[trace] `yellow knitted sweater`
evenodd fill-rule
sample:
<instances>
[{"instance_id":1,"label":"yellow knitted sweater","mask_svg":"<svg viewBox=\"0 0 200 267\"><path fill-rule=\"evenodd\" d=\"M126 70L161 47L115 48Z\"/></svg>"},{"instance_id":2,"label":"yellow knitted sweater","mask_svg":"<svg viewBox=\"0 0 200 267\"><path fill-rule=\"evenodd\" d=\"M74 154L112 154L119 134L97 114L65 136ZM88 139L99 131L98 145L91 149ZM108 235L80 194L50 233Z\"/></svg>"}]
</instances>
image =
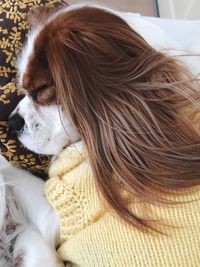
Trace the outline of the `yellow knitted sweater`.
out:
<instances>
[{"instance_id":1,"label":"yellow knitted sweater","mask_svg":"<svg viewBox=\"0 0 200 267\"><path fill-rule=\"evenodd\" d=\"M60 218L60 229L61 243L58 252L63 260L73 262L73 266L90 267L196 267L200 267L200 200L194 201L189 203L179 204L168 206L157 206L149 205L150 213L162 218L167 222L173 224L179 227L171 227L167 235L157 234L147 234L131 227L115 216L102 204L96 191L92 174L90 167L86 159L86 155L82 146L80 142L75 146L71 146L64 150L59 157L53 164L50 169L50 179L46 182L45 187L46 195L58 213ZM197 190L188 195L182 196L182 200L193 200L200 197L200 191L198 187ZM140 211L140 204L137 203L137 207Z\"/></svg>"}]
</instances>

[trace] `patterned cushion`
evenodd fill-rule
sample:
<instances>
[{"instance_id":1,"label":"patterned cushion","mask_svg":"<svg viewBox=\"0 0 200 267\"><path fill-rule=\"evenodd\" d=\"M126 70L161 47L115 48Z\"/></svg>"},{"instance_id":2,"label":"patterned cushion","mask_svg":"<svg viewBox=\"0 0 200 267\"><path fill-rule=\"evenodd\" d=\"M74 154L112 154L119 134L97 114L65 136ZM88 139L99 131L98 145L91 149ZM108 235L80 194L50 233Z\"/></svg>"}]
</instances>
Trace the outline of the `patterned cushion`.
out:
<instances>
[{"instance_id":1,"label":"patterned cushion","mask_svg":"<svg viewBox=\"0 0 200 267\"><path fill-rule=\"evenodd\" d=\"M31 152L22 146L15 135L8 130L7 121L9 115L22 97L22 96L17 93L15 84L16 72L15 64L17 55L20 51L24 42L28 29L28 24L26 18L28 11L33 7L40 5L40 6L47 5L55 5L61 1L55 0L0 0L0 154L13 163L18 166L26 169L40 176L45 176L45 171L49 162L49 157L38 155Z\"/></svg>"},{"instance_id":2,"label":"patterned cushion","mask_svg":"<svg viewBox=\"0 0 200 267\"><path fill-rule=\"evenodd\" d=\"M28 28L28 24L26 18L28 11L32 8L39 5L41 6L46 5L53 5L59 1L57 0L9 0L3 1L5 0L0 0L0 37L1 35L0 42L0 85L4 85L11 81L16 75L16 71L15 66L16 56L20 51L24 42L25 38Z\"/></svg>"}]
</instances>

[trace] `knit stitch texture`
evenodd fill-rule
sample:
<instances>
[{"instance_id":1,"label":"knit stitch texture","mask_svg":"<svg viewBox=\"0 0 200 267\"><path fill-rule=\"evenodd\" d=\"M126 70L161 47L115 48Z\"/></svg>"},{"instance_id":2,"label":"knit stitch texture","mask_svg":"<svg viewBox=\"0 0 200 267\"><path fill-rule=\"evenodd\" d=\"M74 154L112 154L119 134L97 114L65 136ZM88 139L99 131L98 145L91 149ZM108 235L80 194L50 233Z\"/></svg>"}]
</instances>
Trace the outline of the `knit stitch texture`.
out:
<instances>
[{"instance_id":1,"label":"knit stitch texture","mask_svg":"<svg viewBox=\"0 0 200 267\"><path fill-rule=\"evenodd\" d=\"M64 150L59 157L52 165L49 172L50 178L45 185L45 190L47 197L59 215L60 221L60 233L61 243L58 252L63 260L73 262L73 266L90 267L196 267L200 267L200 200L194 200L200 197L200 189L197 187L188 194L181 196L181 200L191 202L167 206L149 205L149 212L157 217L162 218L168 223L178 227L171 227L167 228L167 235L157 234L148 234L128 225L106 208L102 203L96 190L92 173L89 163L87 161L87 156L81 143L76 146L71 146ZM140 203L133 203L137 208L140 212Z\"/></svg>"}]
</instances>

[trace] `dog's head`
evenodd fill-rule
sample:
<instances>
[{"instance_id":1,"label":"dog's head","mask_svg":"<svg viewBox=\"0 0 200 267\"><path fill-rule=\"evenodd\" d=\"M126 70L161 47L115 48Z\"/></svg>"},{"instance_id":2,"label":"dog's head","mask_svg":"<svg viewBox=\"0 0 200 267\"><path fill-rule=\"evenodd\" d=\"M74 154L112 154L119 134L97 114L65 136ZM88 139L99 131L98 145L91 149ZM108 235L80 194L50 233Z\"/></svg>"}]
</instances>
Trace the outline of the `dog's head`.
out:
<instances>
[{"instance_id":1,"label":"dog's head","mask_svg":"<svg viewBox=\"0 0 200 267\"><path fill-rule=\"evenodd\" d=\"M64 2L55 8L47 7L39 7L35 8L29 13L28 18L30 30L26 43L18 60L19 88L24 91L25 96L10 116L9 123L10 127L17 132L19 140L28 148L36 153L45 154L58 154L62 148L80 139L79 131L73 123L74 118L69 115L67 104L68 100L67 93L73 86L75 89L74 98L76 93L84 99L84 93L81 89L81 86L86 85L95 88L99 81L95 81L95 77L90 70L93 69L95 57L89 47L90 42L94 42L93 46L99 46L99 48L104 45L98 37L97 31L99 31L99 37L104 33L106 24L109 30L119 17L110 17L105 8L86 4L77 4L70 6ZM80 104L78 99L71 99L75 108ZM111 40L109 46L106 48L108 55L113 45ZM85 101L82 108L84 109L89 103ZM82 72L86 79L80 76ZM65 105L63 107L63 101L65 101ZM81 117L82 114L75 115ZM102 21L104 24L101 28ZM112 51L110 57L112 58ZM97 101L94 99L90 101Z\"/></svg>"},{"instance_id":2,"label":"dog's head","mask_svg":"<svg viewBox=\"0 0 200 267\"><path fill-rule=\"evenodd\" d=\"M36 153L45 154L58 154L62 148L76 141L80 138L71 121L68 115L64 114L62 109L57 100L55 82L52 77L49 67L50 62L47 62L47 59L45 51L45 44L41 38L45 38L45 27L48 27L49 21L53 21L53 17L57 15L60 12L67 8L68 4L62 3L53 8L40 6L35 8L30 11L27 17L29 22L30 30L26 43L18 60L18 70L19 80L18 84L20 89L24 92L25 96L19 103L18 105L11 115L9 121L9 126L17 132L19 140L28 148Z\"/></svg>"}]
</instances>

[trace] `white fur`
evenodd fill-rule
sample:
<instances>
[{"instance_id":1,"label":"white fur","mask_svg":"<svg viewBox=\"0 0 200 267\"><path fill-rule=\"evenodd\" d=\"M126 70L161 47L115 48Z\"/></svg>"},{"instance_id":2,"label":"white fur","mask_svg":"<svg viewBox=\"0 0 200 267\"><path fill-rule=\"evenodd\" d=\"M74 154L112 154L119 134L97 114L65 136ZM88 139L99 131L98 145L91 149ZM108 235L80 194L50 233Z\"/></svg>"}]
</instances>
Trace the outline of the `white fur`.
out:
<instances>
[{"instance_id":1,"label":"white fur","mask_svg":"<svg viewBox=\"0 0 200 267\"><path fill-rule=\"evenodd\" d=\"M19 81L18 81L20 86L24 85L23 84L22 79L23 81L23 77L26 71L26 70L29 60L31 57L33 53L33 49L35 40L38 34L41 30L42 29L42 25L38 25L38 26L31 30L31 32L30 32L26 43L22 51L22 52L17 61L17 65L19 77Z\"/></svg>"},{"instance_id":2,"label":"white fur","mask_svg":"<svg viewBox=\"0 0 200 267\"><path fill-rule=\"evenodd\" d=\"M16 108L11 115L17 113L24 118L25 122L23 129L18 133L18 137L21 142L28 148L33 151L37 153L44 154L58 154L61 150L65 146L75 142L80 138L77 133L73 127L70 121L61 111L58 106L54 105L46 106L42 106L35 104L32 100L27 94L20 102Z\"/></svg>"},{"instance_id":3,"label":"white fur","mask_svg":"<svg viewBox=\"0 0 200 267\"><path fill-rule=\"evenodd\" d=\"M8 237L6 241L13 240L13 237L16 237L16 241L12 255L10 257L13 262L21 254L23 258L23 267L33 267L37 266L50 267L59 267L63 266L56 254L55 249L59 242L59 220L57 215L54 210L46 199L44 195L43 181L42 180L23 170L17 169L8 164L0 170L1 175L0 178L0 203L1 207L0 228L0 233L4 232L3 227L6 221L5 215L9 208L11 215L12 223L18 224L13 236ZM1 254L1 246L0 249L0 263L3 258ZM10 266L10 263L5 263L5 267ZM9 193L8 189L13 191ZM3 237L0 234L1 241Z\"/></svg>"}]
</instances>

